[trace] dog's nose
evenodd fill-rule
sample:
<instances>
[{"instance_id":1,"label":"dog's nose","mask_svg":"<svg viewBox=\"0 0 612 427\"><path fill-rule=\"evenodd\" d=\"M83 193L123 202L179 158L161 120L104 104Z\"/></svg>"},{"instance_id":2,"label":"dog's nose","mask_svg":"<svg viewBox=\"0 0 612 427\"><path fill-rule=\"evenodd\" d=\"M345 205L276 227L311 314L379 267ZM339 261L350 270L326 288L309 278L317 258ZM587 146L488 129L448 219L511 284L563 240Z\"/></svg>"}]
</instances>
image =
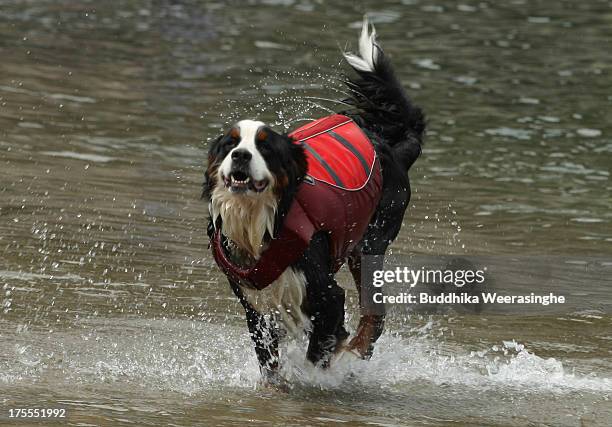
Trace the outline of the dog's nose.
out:
<instances>
[{"instance_id":1,"label":"dog's nose","mask_svg":"<svg viewBox=\"0 0 612 427\"><path fill-rule=\"evenodd\" d=\"M247 163L251 160L252 156L252 154L247 150L242 149L238 150L234 150L231 155L232 160L237 161L235 162L245 164Z\"/></svg>"}]
</instances>

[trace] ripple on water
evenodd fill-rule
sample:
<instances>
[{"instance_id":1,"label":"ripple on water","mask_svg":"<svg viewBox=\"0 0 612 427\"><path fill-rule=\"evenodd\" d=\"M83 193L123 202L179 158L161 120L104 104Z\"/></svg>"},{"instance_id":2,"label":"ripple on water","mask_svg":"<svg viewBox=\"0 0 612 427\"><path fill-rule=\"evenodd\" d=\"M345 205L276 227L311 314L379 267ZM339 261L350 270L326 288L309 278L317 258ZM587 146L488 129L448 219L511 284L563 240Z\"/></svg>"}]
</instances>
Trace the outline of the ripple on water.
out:
<instances>
[{"instance_id":1,"label":"ripple on water","mask_svg":"<svg viewBox=\"0 0 612 427\"><path fill-rule=\"evenodd\" d=\"M536 98L528 97L522 97L518 99L518 102L522 104L535 105L536 105L540 104L540 100Z\"/></svg>"},{"instance_id":2,"label":"ripple on water","mask_svg":"<svg viewBox=\"0 0 612 427\"><path fill-rule=\"evenodd\" d=\"M540 170L550 172L556 172L564 174L581 175L592 175L609 176L609 172L605 170L595 169L585 167L584 165L572 162L565 162L559 163L553 162L540 167Z\"/></svg>"},{"instance_id":3,"label":"ripple on water","mask_svg":"<svg viewBox=\"0 0 612 427\"><path fill-rule=\"evenodd\" d=\"M508 137L517 139L522 140L527 140L531 139L532 132L526 129L515 128L505 127L498 127L500 128L486 129L485 133L489 135L496 136Z\"/></svg>"},{"instance_id":4,"label":"ripple on water","mask_svg":"<svg viewBox=\"0 0 612 427\"><path fill-rule=\"evenodd\" d=\"M590 138L593 138L601 136L602 134L601 130L597 129L585 128L581 128L576 131L579 136Z\"/></svg>"},{"instance_id":5,"label":"ripple on water","mask_svg":"<svg viewBox=\"0 0 612 427\"><path fill-rule=\"evenodd\" d=\"M113 157L96 154L86 153L79 153L71 151L45 151L40 154L56 157L60 157L69 158L88 161L96 163L105 163L117 160L117 159Z\"/></svg>"},{"instance_id":6,"label":"ripple on water","mask_svg":"<svg viewBox=\"0 0 612 427\"><path fill-rule=\"evenodd\" d=\"M478 81L479 80L475 77L469 76L455 76L457 77L453 77L453 82L454 81L458 83L463 84L467 86L471 86L477 83Z\"/></svg>"},{"instance_id":7,"label":"ripple on water","mask_svg":"<svg viewBox=\"0 0 612 427\"><path fill-rule=\"evenodd\" d=\"M600 223L605 222L604 220L600 218L584 217L578 217L576 218L571 218L571 221L581 223Z\"/></svg>"},{"instance_id":8,"label":"ripple on water","mask_svg":"<svg viewBox=\"0 0 612 427\"><path fill-rule=\"evenodd\" d=\"M424 58L422 59L417 59L413 61L414 64L421 68L429 70L440 70L441 66L434 61L433 59L429 58Z\"/></svg>"}]
</instances>

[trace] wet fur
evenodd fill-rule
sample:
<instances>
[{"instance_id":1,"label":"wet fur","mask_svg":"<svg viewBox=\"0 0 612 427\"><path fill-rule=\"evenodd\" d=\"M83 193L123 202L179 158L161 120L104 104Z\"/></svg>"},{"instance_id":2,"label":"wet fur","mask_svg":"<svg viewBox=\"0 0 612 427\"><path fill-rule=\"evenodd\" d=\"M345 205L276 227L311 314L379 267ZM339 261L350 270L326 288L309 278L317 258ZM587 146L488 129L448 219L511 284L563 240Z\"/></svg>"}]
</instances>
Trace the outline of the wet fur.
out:
<instances>
[{"instance_id":1,"label":"wet fur","mask_svg":"<svg viewBox=\"0 0 612 427\"><path fill-rule=\"evenodd\" d=\"M364 256L380 255L380 263L388 246L398 234L410 199L410 186L407 171L420 154L425 125L423 112L410 101L393 72L391 65L365 21L359 44L359 53L345 55L357 76L345 80L352 96L344 101L353 107L341 113L349 116L367 133L373 143L381 163L383 187L379 205L362 239L347 260L361 298L368 298L375 289L367 284L361 289L360 265ZM280 309L282 321L288 329L306 328L310 336L306 359L320 366L328 366L333 354L345 350L366 359L371 356L374 344L382 332L384 325L384 312L374 315L362 312L356 336L346 344L348 334L344 327L344 291L334 280L329 238L326 233L321 232L314 235L305 254L265 291L251 291L230 280L230 285L245 309L247 324L264 377L273 382L278 368L278 325L265 314L271 309ZM211 216L208 227L210 237L218 226L237 246L230 251L247 254L242 259L257 258L266 244L281 228L294 196L306 173L306 159L302 147L293 143L288 136L264 127L266 140L258 146L274 179L266 194L260 194L262 201L251 201L244 195L237 197L227 192L219 173L219 165L235 145L229 132L211 142L204 186L204 196L210 203ZM283 314L283 300L295 310L295 305L300 305L301 313Z\"/></svg>"},{"instance_id":2,"label":"wet fur","mask_svg":"<svg viewBox=\"0 0 612 427\"><path fill-rule=\"evenodd\" d=\"M264 247L264 238L266 234L273 236L276 213L278 206L278 198L271 188L265 190L263 194L252 197L248 196L236 197L226 187L217 185L213 190L210 203L210 214L214 221L221 224L222 233L238 247L246 252L251 257L257 260Z\"/></svg>"}]
</instances>

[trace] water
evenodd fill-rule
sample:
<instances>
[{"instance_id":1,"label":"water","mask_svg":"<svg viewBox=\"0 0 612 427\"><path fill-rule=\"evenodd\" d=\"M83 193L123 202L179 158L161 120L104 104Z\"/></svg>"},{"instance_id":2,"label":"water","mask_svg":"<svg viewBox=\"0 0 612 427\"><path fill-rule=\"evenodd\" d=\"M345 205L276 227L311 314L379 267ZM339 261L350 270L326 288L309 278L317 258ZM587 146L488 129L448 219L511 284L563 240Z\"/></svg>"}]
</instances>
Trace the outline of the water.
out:
<instances>
[{"instance_id":1,"label":"water","mask_svg":"<svg viewBox=\"0 0 612 427\"><path fill-rule=\"evenodd\" d=\"M199 199L207 140L237 116L257 117L286 128L340 106L326 100L343 96L335 76L343 69L338 50L355 39L362 13L369 10L401 79L429 117L427 148L411 172L414 195L401 235L391 248L395 256L453 254L589 257L608 257L612 254L610 157L612 144L609 44L612 36L612 5L608 1L472 2L391 1L331 2L271 0L245 4L152 2L0 2L0 391L1 425L9 407L67 407L69 425L229 425L249 423L289 425L503 425L606 426L612 424L612 319L609 312L594 309L555 314L505 315L489 313L399 314L391 317L372 361L339 366L327 375L308 370L299 347L288 347L284 374L293 388L288 394L258 387L258 371L241 310L209 255L205 233L206 206ZM351 313L357 297L344 270L339 281L348 288ZM605 281L593 293L606 298Z\"/></svg>"}]
</instances>

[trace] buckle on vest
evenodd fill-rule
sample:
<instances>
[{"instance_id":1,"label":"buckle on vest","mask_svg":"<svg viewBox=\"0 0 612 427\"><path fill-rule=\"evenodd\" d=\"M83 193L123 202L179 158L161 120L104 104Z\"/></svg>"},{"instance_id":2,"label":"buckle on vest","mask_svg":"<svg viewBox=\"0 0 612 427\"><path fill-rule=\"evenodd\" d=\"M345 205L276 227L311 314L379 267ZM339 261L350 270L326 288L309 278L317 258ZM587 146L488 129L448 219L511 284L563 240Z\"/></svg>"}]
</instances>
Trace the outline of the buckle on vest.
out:
<instances>
[{"instance_id":1,"label":"buckle on vest","mask_svg":"<svg viewBox=\"0 0 612 427\"><path fill-rule=\"evenodd\" d=\"M310 185L315 185L315 180L309 175L305 175L303 182L306 183Z\"/></svg>"}]
</instances>

